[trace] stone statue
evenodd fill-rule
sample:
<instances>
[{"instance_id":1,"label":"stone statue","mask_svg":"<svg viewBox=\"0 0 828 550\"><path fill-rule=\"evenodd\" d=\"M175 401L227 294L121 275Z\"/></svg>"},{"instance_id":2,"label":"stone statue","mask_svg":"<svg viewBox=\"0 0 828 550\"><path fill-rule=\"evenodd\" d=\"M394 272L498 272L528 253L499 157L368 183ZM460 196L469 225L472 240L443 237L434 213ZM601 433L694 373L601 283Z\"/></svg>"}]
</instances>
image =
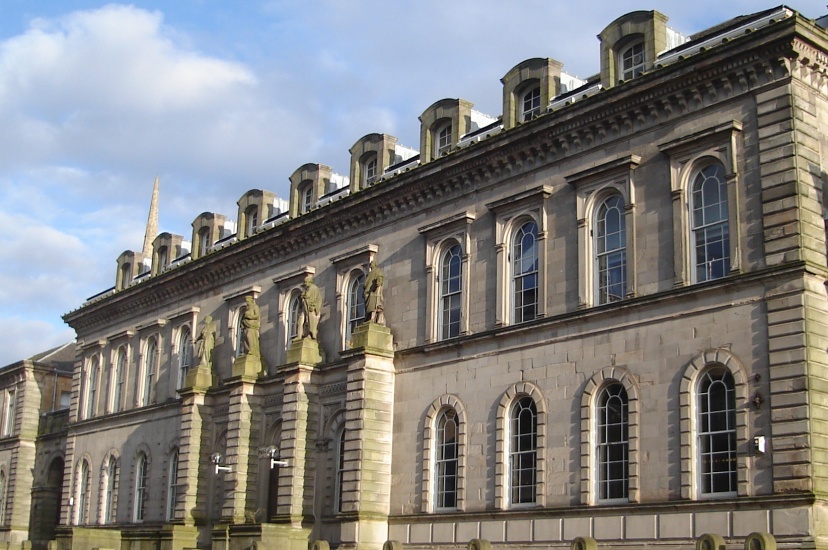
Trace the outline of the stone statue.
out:
<instances>
[{"instance_id":1,"label":"stone statue","mask_svg":"<svg viewBox=\"0 0 828 550\"><path fill-rule=\"evenodd\" d=\"M311 275L307 275L303 282L302 303L303 307L299 320L299 325L303 331L303 336L310 336L313 340L317 340L321 305L321 293L318 286L315 283Z\"/></svg>"},{"instance_id":2,"label":"stone statue","mask_svg":"<svg viewBox=\"0 0 828 550\"><path fill-rule=\"evenodd\" d=\"M245 297L246 305L242 321L243 334L245 354L256 357L260 357L259 335L260 331L260 312L259 307L254 300L252 296Z\"/></svg>"},{"instance_id":3,"label":"stone statue","mask_svg":"<svg viewBox=\"0 0 828 550\"><path fill-rule=\"evenodd\" d=\"M383 305L383 295L384 273L378 266L375 260L370 263L370 270L364 282L364 299L366 311L366 321L384 325L385 323Z\"/></svg>"},{"instance_id":4,"label":"stone statue","mask_svg":"<svg viewBox=\"0 0 828 550\"><path fill-rule=\"evenodd\" d=\"M200 333L195 342L196 353L199 359L199 366L204 365L208 367L212 367L212 362L213 350L215 345L216 335L216 328L212 316L207 315L204 319L203 325Z\"/></svg>"}]
</instances>

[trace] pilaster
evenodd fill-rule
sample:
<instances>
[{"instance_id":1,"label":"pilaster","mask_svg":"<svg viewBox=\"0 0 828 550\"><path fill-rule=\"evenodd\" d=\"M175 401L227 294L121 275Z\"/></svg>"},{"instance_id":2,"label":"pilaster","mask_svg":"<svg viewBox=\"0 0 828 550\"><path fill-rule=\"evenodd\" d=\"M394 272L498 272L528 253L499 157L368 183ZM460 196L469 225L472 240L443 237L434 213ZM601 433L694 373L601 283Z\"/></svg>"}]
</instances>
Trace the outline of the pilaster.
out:
<instances>
[{"instance_id":1,"label":"pilaster","mask_svg":"<svg viewBox=\"0 0 828 550\"><path fill-rule=\"evenodd\" d=\"M245 511L255 512L257 498L256 489L257 485L258 457L256 450L258 441L254 434L259 435L258 398L254 395L255 387L255 378L241 376L230 381L229 410L228 416L226 464L232 469L225 473L225 486L228 492L225 498L222 513L224 520L236 524L245 522Z\"/></svg>"},{"instance_id":2,"label":"pilaster","mask_svg":"<svg viewBox=\"0 0 828 550\"><path fill-rule=\"evenodd\" d=\"M204 429L205 422L209 422L211 408L205 404L205 390L188 389L181 391L182 399L181 431L180 435L178 484L180 488L176 508L176 518L182 518L186 526L202 525L207 516L207 511L205 507L207 491L206 475L209 467L208 459L205 454Z\"/></svg>"}]
</instances>

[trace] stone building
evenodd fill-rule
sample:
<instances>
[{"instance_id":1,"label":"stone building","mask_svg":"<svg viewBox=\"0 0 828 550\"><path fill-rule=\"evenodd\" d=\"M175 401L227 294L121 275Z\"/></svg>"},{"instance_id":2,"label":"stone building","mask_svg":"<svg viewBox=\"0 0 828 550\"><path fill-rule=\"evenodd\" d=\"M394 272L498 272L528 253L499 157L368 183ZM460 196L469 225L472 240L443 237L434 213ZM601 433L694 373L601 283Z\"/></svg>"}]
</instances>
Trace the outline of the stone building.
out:
<instances>
[{"instance_id":1,"label":"stone building","mask_svg":"<svg viewBox=\"0 0 828 550\"><path fill-rule=\"evenodd\" d=\"M600 33L600 74L582 81L566 74L558 60L537 58L518 63L503 76L503 115L487 117L465 99L440 99L422 112L419 151L401 146L393 136L369 133L354 144L348 177L322 164L305 164L292 173L287 203L261 189L242 195L235 217L207 212L194 219L192 237L149 231L142 252L125 251L118 259L116 286L64 316L78 336L57 540L58 548L327 548L462 548L512 547L591 548L712 548L828 548L825 497L828 481L828 342L823 188L828 110L828 37L823 25L784 6L733 19L687 38L673 31L659 12L638 11L617 18Z\"/></svg>"},{"instance_id":2,"label":"stone building","mask_svg":"<svg viewBox=\"0 0 828 550\"><path fill-rule=\"evenodd\" d=\"M45 542L54 538L57 523L62 481L65 440L59 437L61 422L54 419L68 416L72 375L75 359L75 345L68 344L1 368L0 371L0 447L0 546L19 548L24 541ZM53 436L42 439L38 435L48 431Z\"/></svg>"}]
</instances>

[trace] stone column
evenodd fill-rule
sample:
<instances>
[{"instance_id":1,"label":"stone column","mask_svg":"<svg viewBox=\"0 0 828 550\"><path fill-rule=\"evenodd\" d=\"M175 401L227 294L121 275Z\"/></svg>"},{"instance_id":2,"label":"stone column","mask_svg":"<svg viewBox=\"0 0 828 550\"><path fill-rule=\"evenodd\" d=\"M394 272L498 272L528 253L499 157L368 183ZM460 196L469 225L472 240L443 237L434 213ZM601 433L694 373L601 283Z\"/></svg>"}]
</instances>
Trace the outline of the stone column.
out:
<instances>
[{"instance_id":1,"label":"stone column","mask_svg":"<svg viewBox=\"0 0 828 550\"><path fill-rule=\"evenodd\" d=\"M240 376L229 381L230 390L227 435L227 455L224 463L232 469L223 474L228 492L224 500L222 516L225 521L238 524L246 521L245 512L255 513L258 462L257 451L258 441L255 437L258 433L258 408L257 397L253 395L255 388L255 378Z\"/></svg>"},{"instance_id":2,"label":"stone column","mask_svg":"<svg viewBox=\"0 0 828 550\"><path fill-rule=\"evenodd\" d=\"M189 526L203 525L207 516L206 504L208 487L206 477L210 472L209 456L205 455L204 428L205 423L210 421L211 409L205 403L206 388L193 387L182 390L182 410L179 455L179 471L178 476L179 496L177 500L175 518L183 518L184 525Z\"/></svg>"},{"instance_id":3,"label":"stone column","mask_svg":"<svg viewBox=\"0 0 828 550\"><path fill-rule=\"evenodd\" d=\"M365 323L355 330L353 339L355 348L348 356L351 360L347 372L347 393L345 427L345 464L342 491L342 509L341 540L344 547L355 547L361 550L380 550L387 539L390 500L395 373L394 369L392 337L389 328L372 323Z\"/></svg>"}]
</instances>

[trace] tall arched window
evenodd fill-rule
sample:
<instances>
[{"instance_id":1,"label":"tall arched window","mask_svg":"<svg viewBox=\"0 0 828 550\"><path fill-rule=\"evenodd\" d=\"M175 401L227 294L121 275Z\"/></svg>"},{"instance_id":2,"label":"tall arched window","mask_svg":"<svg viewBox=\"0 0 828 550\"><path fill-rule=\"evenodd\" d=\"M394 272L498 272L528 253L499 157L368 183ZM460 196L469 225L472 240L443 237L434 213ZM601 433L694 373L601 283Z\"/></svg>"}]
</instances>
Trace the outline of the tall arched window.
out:
<instances>
[{"instance_id":1,"label":"tall arched window","mask_svg":"<svg viewBox=\"0 0 828 550\"><path fill-rule=\"evenodd\" d=\"M169 251L167 246L161 246L157 252L157 262L156 273L159 273L165 269L169 262Z\"/></svg>"},{"instance_id":2,"label":"tall arched window","mask_svg":"<svg viewBox=\"0 0 828 550\"><path fill-rule=\"evenodd\" d=\"M75 501L76 505L75 512L75 525L83 525L89 523L89 494L91 482L90 477L90 468L87 459L82 459L79 468L76 481L76 488Z\"/></svg>"},{"instance_id":3,"label":"tall arched window","mask_svg":"<svg viewBox=\"0 0 828 550\"><path fill-rule=\"evenodd\" d=\"M540 98L540 86L535 86L525 92L522 96L522 107L521 120L525 122L533 119L539 116L541 111Z\"/></svg>"},{"instance_id":4,"label":"tall arched window","mask_svg":"<svg viewBox=\"0 0 828 550\"><path fill-rule=\"evenodd\" d=\"M535 503L536 497L537 447L537 412L534 400L528 396L523 396L512 405L510 416L509 457L509 476L510 502L514 505Z\"/></svg>"},{"instance_id":5,"label":"tall arched window","mask_svg":"<svg viewBox=\"0 0 828 550\"><path fill-rule=\"evenodd\" d=\"M124 391L124 383L126 376L126 361L127 357L125 347L120 347L117 353L115 368L115 372L113 386L113 399L112 412L119 412L123 409Z\"/></svg>"},{"instance_id":6,"label":"tall arched window","mask_svg":"<svg viewBox=\"0 0 828 550\"><path fill-rule=\"evenodd\" d=\"M168 477L167 506L166 518L169 522L174 519L178 492L178 479L179 457L177 449L172 455L170 459Z\"/></svg>"},{"instance_id":7,"label":"tall arched window","mask_svg":"<svg viewBox=\"0 0 828 550\"><path fill-rule=\"evenodd\" d=\"M737 491L736 424L735 386L732 374L723 367L714 367L702 372L697 384L697 405L698 409L697 424L698 435L697 442L699 494L703 496L718 495L735 495Z\"/></svg>"},{"instance_id":8,"label":"tall arched window","mask_svg":"<svg viewBox=\"0 0 828 550\"><path fill-rule=\"evenodd\" d=\"M86 405L85 418L89 418L94 417L97 397L99 370L99 360L97 356L91 359L90 364L89 376L87 388L88 388L87 394Z\"/></svg>"},{"instance_id":9,"label":"tall arched window","mask_svg":"<svg viewBox=\"0 0 828 550\"><path fill-rule=\"evenodd\" d=\"M0 525L6 525L7 497L7 481L5 471L0 471Z\"/></svg>"},{"instance_id":10,"label":"tall arched window","mask_svg":"<svg viewBox=\"0 0 828 550\"><path fill-rule=\"evenodd\" d=\"M378 164L376 155L373 155L364 162L363 167L363 186L368 186L372 184L377 177L377 170Z\"/></svg>"},{"instance_id":11,"label":"tall arched window","mask_svg":"<svg viewBox=\"0 0 828 550\"><path fill-rule=\"evenodd\" d=\"M439 300L440 307L439 312L438 333L441 340L459 336L461 325L462 297L462 269L461 248L459 244L455 244L443 253L440 265L440 282L439 287L440 291Z\"/></svg>"},{"instance_id":12,"label":"tall arched window","mask_svg":"<svg viewBox=\"0 0 828 550\"><path fill-rule=\"evenodd\" d=\"M346 311L345 340L347 348L353 333L357 326L364 320L365 314L364 287L365 276L360 272L353 274L348 285Z\"/></svg>"},{"instance_id":13,"label":"tall arched window","mask_svg":"<svg viewBox=\"0 0 828 550\"><path fill-rule=\"evenodd\" d=\"M307 181L299 186L299 214L308 213L311 209L313 204L313 185L311 181Z\"/></svg>"},{"instance_id":14,"label":"tall arched window","mask_svg":"<svg viewBox=\"0 0 828 550\"><path fill-rule=\"evenodd\" d=\"M133 505L133 520L136 522L143 522L145 515L145 509L148 486L148 461L146 455L142 453L138 455L135 472L135 487Z\"/></svg>"},{"instance_id":15,"label":"tall arched window","mask_svg":"<svg viewBox=\"0 0 828 550\"><path fill-rule=\"evenodd\" d=\"M344 484L345 462L345 450L346 432L344 428L339 433L337 440L337 444L335 458L336 469L335 474L334 499L334 511L338 513L343 511L342 505Z\"/></svg>"},{"instance_id":16,"label":"tall arched window","mask_svg":"<svg viewBox=\"0 0 828 550\"><path fill-rule=\"evenodd\" d=\"M301 299L301 294L298 290L291 293L288 303L288 314L286 322L287 336L288 347L291 341L301 336L302 327L299 326L299 320L301 316L301 310L302 306Z\"/></svg>"},{"instance_id":17,"label":"tall arched window","mask_svg":"<svg viewBox=\"0 0 828 550\"><path fill-rule=\"evenodd\" d=\"M513 323L519 323L536 318L538 306L538 288L539 284L537 232L537 224L533 221L522 224L513 235L511 254L513 310Z\"/></svg>"},{"instance_id":18,"label":"tall arched window","mask_svg":"<svg viewBox=\"0 0 828 550\"><path fill-rule=\"evenodd\" d=\"M210 238L211 234L210 228L204 227L198 231L198 257L205 256L208 252L212 243Z\"/></svg>"},{"instance_id":19,"label":"tall arched window","mask_svg":"<svg viewBox=\"0 0 828 550\"><path fill-rule=\"evenodd\" d=\"M692 220L693 260L696 282L700 282L725 277L730 269L729 213L726 178L724 167L717 162L704 167L695 174L692 181L692 197L691 204Z\"/></svg>"},{"instance_id":20,"label":"tall arched window","mask_svg":"<svg viewBox=\"0 0 828 550\"><path fill-rule=\"evenodd\" d=\"M626 391L620 383L614 383L604 387L598 396L596 422L596 455L598 494L598 501L626 501L628 494L629 477L628 456L629 439L628 434L628 400Z\"/></svg>"},{"instance_id":21,"label":"tall arched window","mask_svg":"<svg viewBox=\"0 0 828 550\"><path fill-rule=\"evenodd\" d=\"M115 456L110 456L104 469L103 489L104 493L102 501L101 520L102 523L114 523L116 514L115 504L117 499L116 491L118 478L118 471L117 460Z\"/></svg>"},{"instance_id":22,"label":"tall arched window","mask_svg":"<svg viewBox=\"0 0 828 550\"><path fill-rule=\"evenodd\" d=\"M177 389L183 388L187 376L192 364L192 351L193 349L191 333L189 327L183 325L179 338L179 347L178 352L179 368Z\"/></svg>"},{"instance_id":23,"label":"tall arched window","mask_svg":"<svg viewBox=\"0 0 828 550\"><path fill-rule=\"evenodd\" d=\"M435 467L434 485L435 509L453 509L457 508L459 462L458 451L458 423L457 412L453 409L447 409L441 413L436 422L436 434L434 463Z\"/></svg>"},{"instance_id":24,"label":"tall arched window","mask_svg":"<svg viewBox=\"0 0 828 550\"><path fill-rule=\"evenodd\" d=\"M446 154L451 150L452 142L452 123L449 121L437 127L434 133L434 157L438 158Z\"/></svg>"},{"instance_id":25,"label":"tall arched window","mask_svg":"<svg viewBox=\"0 0 828 550\"><path fill-rule=\"evenodd\" d=\"M147 406L153 402L154 398L155 390L154 386L159 357L158 348L158 344L156 338L152 337L147 342L144 360L144 380L142 392L141 406Z\"/></svg>"},{"instance_id":26,"label":"tall arched window","mask_svg":"<svg viewBox=\"0 0 828 550\"><path fill-rule=\"evenodd\" d=\"M259 213L257 204L249 207L245 212L245 236L249 236L253 235L257 228L259 224Z\"/></svg>"},{"instance_id":27,"label":"tall arched window","mask_svg":"<svg viewBox=\"0 0 828 550\"><path fill-rule=\"evenodd\" d=\"M631 44L623 50L619 57L620 73L620 80L628 80L637 77L644 71L646 65L644 45L643 41L638 41Z\"/></svg>"},{"instance_id":28,"label":"tall arched window","mask_svg":"<svg viewBox=\"0 0 828 550\"><path fill-rule=\"evenodd\" d=\"M601 304L622 300L626 294L626 246L625 209L623 197L616 194L606 198L596 210L595 237L595 255L597 282L597 294L596 303Z\"/></svg>"}]
</instances>

